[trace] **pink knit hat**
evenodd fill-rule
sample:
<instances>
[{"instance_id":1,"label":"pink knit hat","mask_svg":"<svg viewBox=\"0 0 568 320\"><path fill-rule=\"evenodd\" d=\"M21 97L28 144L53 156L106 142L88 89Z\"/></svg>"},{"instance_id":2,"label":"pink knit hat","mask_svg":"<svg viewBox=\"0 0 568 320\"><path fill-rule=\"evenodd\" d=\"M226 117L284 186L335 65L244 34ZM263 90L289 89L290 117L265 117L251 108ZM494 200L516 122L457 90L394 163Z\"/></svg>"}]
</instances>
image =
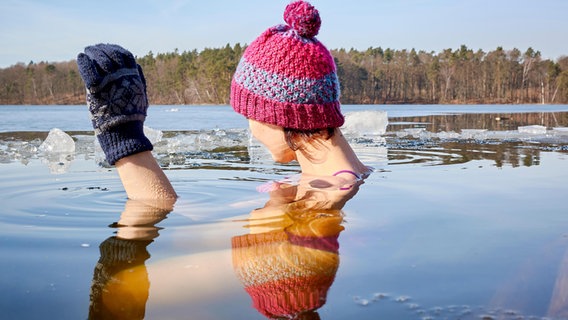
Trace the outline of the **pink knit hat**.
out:
<instances>
[{"instance_id":1,"label":"pink knit hat","mask_svg":"<svg viewBox=\"0 0 568 320\"><path fill-rule=\"evenodd\" d=\"M333 57L324 45L315 38L321 25L319 13L312 5L304 1L294 1L287 6L284 13L284 19L287 24L274 26L265 31L247 47L234 74L231 86L231 104L235 111L250 119L287 128L306 130L340 127L345 121L340 109L340 88Z\"/></svg>"}]
</instances>

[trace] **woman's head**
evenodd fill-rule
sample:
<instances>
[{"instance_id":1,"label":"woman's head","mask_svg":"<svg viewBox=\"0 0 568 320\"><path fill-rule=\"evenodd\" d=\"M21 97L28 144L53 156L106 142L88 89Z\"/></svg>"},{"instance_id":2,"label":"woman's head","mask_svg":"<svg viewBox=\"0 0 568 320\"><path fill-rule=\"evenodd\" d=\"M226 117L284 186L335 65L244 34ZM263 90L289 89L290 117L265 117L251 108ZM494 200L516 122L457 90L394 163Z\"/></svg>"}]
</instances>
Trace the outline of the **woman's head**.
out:
<instances>
[{"instance_id":1,"label":"woman's head","mask_svg":"<svg viewBox=\"0 0 568 320\"><path fill-rule=\"evenodd\" d=\"M284 19L287 24L269 28L250 44L245 51L234 75L231 86L231 104L235 111L250 119L271 125L298 130L313 130L340 127L345 122L341 112L339 99L340 91L334 60L327 48L315 38L321 23L319 12L306 1L295 1L288 5L284 13Z\"/></svg>"},{"instance_id":2,"label":"woman's head","mask_svg":"<svg viewBox=\"0 0 568 320\"><path fill-rule=\"evenodd\" d=\"M335 133L335 128L316 129L306 130L287 128L283 128L275 125L263 123L249 118L249 125L252 135L264 145L265 145L270 152L274 161L286 163L297 159L296 151L302 152L305 157L316 161L317 157L312 151L319 150L324 147L322 142L331 138Z\"/></svg>"}]
</instances>

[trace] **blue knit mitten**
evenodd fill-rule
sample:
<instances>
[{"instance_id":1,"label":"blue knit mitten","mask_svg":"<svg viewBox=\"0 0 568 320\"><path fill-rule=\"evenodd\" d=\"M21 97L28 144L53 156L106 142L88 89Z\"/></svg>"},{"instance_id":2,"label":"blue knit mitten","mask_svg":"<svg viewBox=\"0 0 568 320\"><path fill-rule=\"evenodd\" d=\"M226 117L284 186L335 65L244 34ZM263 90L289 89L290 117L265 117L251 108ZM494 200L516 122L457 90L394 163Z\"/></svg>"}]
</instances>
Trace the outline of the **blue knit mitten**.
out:
<instances>
[{"instance_id":1,"label":"blue knit mitten","mask_svg":"<svg viewBox=\"0 0 568 320\"><path fill-rule=\"evenodd\" d=\"M154 148L143 132L143 124L147 114L148 102L146 92L146 82L141 68L136 62L132 54L127 50L117 45L109 44L97 44L97 45L85 47L85 52L78 55L77 62L80 74L87 88L87 102L91 116L92 124L103 151L109 164L113 165L121 158L144 151L150 151Z\"/></svg>"}]
</instances>

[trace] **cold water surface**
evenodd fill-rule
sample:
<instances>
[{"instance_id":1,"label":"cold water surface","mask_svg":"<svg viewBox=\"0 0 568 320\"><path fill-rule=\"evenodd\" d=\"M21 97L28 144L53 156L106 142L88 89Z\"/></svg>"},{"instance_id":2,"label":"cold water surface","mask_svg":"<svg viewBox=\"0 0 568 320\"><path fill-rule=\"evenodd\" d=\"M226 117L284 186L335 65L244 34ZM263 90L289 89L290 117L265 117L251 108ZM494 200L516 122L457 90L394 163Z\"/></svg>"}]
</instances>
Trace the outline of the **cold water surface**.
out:
<instances>
[{"instance_id":1,"label":"cold water surface","mask_svg":"<svg viewBox=\"0 0 568 320\"><path fill-rule=\"evenodd\" d=\"M343 130L364 162L376 169L362 184L345 191L306 188L302 183L274 193L258 192L259 186L297 174L298 166L274 164L259 145L248 136L247 123L226 106L198 107L159 106L150 108L146 131L155 144L155 154L181 197L171 212L150 204L128 201L114 169L106 166L93 137L85 107L0 106L0 191L3 209L0 213L0 319L104 319L114 312L130 319L266 319L270 314L288 317L303 313L305 318L348 319L559 319L568 318L568 224L567 211L568 106L344 106L348 121ZM52 145L47 133L57 127L73 138L70 146L60 137Z\"/></svg>"}]
</instances>

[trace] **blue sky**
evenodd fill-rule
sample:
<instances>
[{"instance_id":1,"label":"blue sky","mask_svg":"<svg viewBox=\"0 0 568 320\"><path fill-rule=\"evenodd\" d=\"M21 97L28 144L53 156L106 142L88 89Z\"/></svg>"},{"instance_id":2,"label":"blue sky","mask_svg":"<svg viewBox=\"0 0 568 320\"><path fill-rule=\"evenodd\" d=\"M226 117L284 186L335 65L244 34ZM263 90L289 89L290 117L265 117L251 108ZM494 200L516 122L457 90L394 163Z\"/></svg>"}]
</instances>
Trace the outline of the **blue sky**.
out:
<instances>
[{"instance_id":1,"label":"blue sky","mask_svg":"<svg viewBox=\"0 0 568 320\"><path fill-rule=\"evenodd\" d=\"M142 56L151 51L156 53L220 47L238 42L242 44L249 43L267 28L283 22L282 13L290 0L138 0L88 1L66 0L0 0L0 69L20 62L41 61L55 62L72 60L87 45L102 42L117 43L129 49L137 56ZM329 49L352 48L363 50L369 47L422 50L439 52L448 48L457 49L463 44L472 49L490 51L500 46L507 50L517 48L523 52L529 47L540 51L544 58L555 60L562 55L568 55L568 18L568 0L350 0L312 0L311 3L321 12L322 24L318 37Z\"/></svg>"}]
</instances>

